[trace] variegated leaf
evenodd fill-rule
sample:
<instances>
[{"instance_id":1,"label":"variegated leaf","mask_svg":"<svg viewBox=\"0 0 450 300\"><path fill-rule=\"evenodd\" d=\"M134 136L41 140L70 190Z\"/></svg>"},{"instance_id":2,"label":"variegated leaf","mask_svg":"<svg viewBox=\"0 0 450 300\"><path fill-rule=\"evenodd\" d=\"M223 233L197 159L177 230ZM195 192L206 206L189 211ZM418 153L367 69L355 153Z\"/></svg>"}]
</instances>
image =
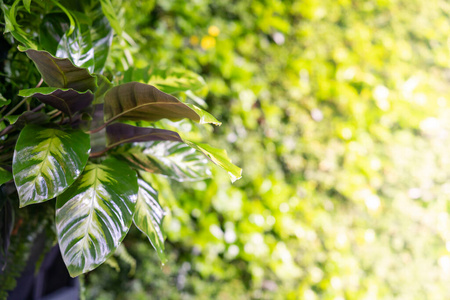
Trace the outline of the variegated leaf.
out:
<instances>
[{"instance_id":1,"label":"variegated leaf","mask_svg":"<svg viewBox=\"0 0 450 300\"><path fill-rule=\"evenodd\" d=\"M155 189L142 179L138 179L139 189L135 212L133 219L133 221L137 228L143 232L149 239L152 245L156 251L160 260L164 263L167 261L164 253L164 238L162 230L162 223L165 213L164 211L158 202L158 194Z\"/></svg>"},{"instance_id":2,"label":"variegated leaf","mask_svg":"<svg viewBox=\"0 0 450 300\"><path fill-rule=\"evenodd\" d=\"M64 261L72 278L95 268L101 264L110 256L123 240L131 225L137 199L138 187L136 174L126 163L110 158L99 164L88 164L79 179L57 198L56 224L58 239Z\"/></svg>"},{"instance_id":3,"label":"variegated leaf","mask_svg":"<svg viewBox=\"0 0 450 300\"><path fill-rule=\"evenodd\" d=\"M186 181L196 181L203 180L210 177L211 173L209 168L207 158L184 143L167 141L148 142L139 147L131 148L128 152L123 155L135 166L146 171L164 175L181 182Z\"/></svg>"},{"instance_id":4,"label":"variegated leaf","mask_svg":"<svg viewBox=\"0 0 450 300\"><path fill-rule=\"evenodd\" d=\"M44 202L55 197L60 194L71 185L82 172L88 160L90 149L89 135L79 130L64 130L57 128L48 128L36 125L27 125L21 132L15 148L13 160L13 174L19 197L21 207L34 203Z\"/></svg>"}]
</instances>

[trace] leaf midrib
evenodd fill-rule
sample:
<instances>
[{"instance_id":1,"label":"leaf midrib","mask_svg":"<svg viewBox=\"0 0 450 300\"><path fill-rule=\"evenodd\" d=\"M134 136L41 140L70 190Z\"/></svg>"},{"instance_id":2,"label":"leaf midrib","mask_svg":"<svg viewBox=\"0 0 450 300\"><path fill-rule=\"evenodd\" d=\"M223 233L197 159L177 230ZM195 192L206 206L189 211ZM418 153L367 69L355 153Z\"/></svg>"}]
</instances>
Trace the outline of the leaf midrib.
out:
<instances>
[{"instance_id":1,"label":"leaf midrib","mask_svg":"<svg viewBox=\"0 0 450 300\"><path fill-rule=\"evenodd\" d=\"M52 151L50 150L54 139L56 138L56 134L54 130L52 130L52 132L53 136L50 139L50 143L49 141L48 147L46 151L45 156L42 160L40 164L39 162L40 166L39 169L37 173L38 174L33 180L34 186L36 186L36 181L38 178L41 173L42 175L42 169L46 160L48 159L49 153ZM50 193L48 190L47 188L48 193Z\"/></svg>"},{"instance_id":2,"label":"leaf midrib","mask_svg":"<svg viewBox=\"0 0 450 300\"><path fill-rule=\"evenodd\" d=\"M153 102L151 103L147 103L136 106L135 106L131 109L129 109L112 117L112 118L106 121L107 125L108 124L124 115L137 109L143 107L153 105L180 105L180 104L185 106L195 113L198 117L200 120L200 116L192 109L188 106L181 102L180 103L174 102Z\"/></svg>"}]
</instances>

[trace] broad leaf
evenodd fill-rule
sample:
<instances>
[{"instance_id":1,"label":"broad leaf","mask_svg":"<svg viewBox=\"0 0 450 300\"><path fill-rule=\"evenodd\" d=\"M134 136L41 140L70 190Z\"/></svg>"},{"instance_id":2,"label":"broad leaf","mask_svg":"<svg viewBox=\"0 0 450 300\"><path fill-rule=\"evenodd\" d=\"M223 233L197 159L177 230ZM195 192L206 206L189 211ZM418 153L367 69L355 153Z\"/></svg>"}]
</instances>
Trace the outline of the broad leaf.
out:
<instances>
[{"instance_id":1,"label":"broad leaf","mask_svg":"<svg viewBox=\"0 0 450 300\"><path fill-rule=\"evenodd\" d=\"M96 73L101 73L105 65L109 52L113 37L113 32L108 19L104 16L100 10L95 10L96 15L93 18L93 23L90 27L92 44L93 45L94 53L95 63L93 71Z\"/></svg>"},{"instance_id":2,"label":"broad leaf","mask_svg":"<svg viewBox=\"0 0 450 300\"><path fill-rule=\"evenodd\" d=\"M56 224L58 239L64 261L72 278L95 268L105 261L113 253L125 236L131 224L137 198L138 188L136 173L125 163L114 159L107 159L101 164L88 164L83 173L73 185L57 198Z\"/></svg>"},{"instance_id":3,"label":"broad leaf","mask_svg":"<svg viewBox=\"0 0 450 300\"><path fill-rule=\"evenodd\" d=\"M177 133L173 131L154 128L148 128L138 127L126 124L118 123L107 126L106 131L108 144L109 149L123 143L139 142L156 141L160 141L165 140L182 142L181 138Z\"/></svg>"},{"instance_id":4,"label":"broad leaf","mask_svg":"<svg viewBox=\"0 0 450 300\"><path fill-rule=\"evenodd\" d=\"M174 97L163 92L152 86L136 82L132 82L117 86L109 90L105 96L105 105L104 109L105 115L105 122L111 122L115 120L135 120L156 121L165 118L176 121L187 118L197 122L201 122L202 118L197 112L178 100Z\"/></svg>"},{"instance_id":5,"label":"broad leaf","mask_svg":"<svg viewBox=\"0 0 450 300\"><path fill-rule=\"evenodd\" d=\"M149 142L132 148L123 155L131 164L140 169L150 172L164 175L181 182L186 181L196 181L205 179L210 177L211 175L207 160L203 155L184 143L167 141L161 142Z\"/></svg>"},{"instance_id":6,"label":"broad leaf","mask_svg":"<svg viewBox=\"0 0 450 300\"><path fill-rule=\"evenodd\" d=\"M87 90L95 91L96 87L96 78L90 74L86 69L74 66L70 60L66 58L63 59L55 57L45 51L40 51L29 49L25 50L25 51L29 58L32 59L42 76L44 80L50 87L67 88L71 88L75 90L83 92Z\"/></svg>"},{"instance_id":7,"label":"broad leaf","mask_svg":"<svg viewBox=\"0 0 450 300\"><path fill-rule=\"evenodd\" d=\"M196 143L189 141L184 141L191 147L203 153L208 159L228 172L229 175L232 182L236 181L242 177L242 169L233 164L227 154L226 150L216 148L212 147L207 144Z\"/></svg>"},{"instance_id":8,"label":"broad leaf","mask_svg":"<svg viewBox=\"0 0 450 300\"><path fill-rule=\"evenodd\" d=\"M152 245L156 251L160 259L164 264L167 260L164 253L164 238L162 230L162 224L165 213L164 211L158 202L158 195L157 191L142 179L138 179L139 189L133 221L137 228L145 234L149 239Z\"/></svg>"},{"instance_id":9,"label":"broad leaf","mask_svg":"<svg viewBox=\"0 0 450 300\"><path fill-rule=\"evenodd\" d=\"M20 129L29 124L42 124L46 122L49 118L47 114L39 112L35 112L27 111L18 116L12 116L12 118L8 118L8 119L15 129Z\"/></svg>"},{"instance_id":10,"label":"broad leaf","mask_svg":"<svg viewBox=\"0 0 450 300\"><path fill-rule=\"evenodd\" d=\"M58 128L47 128L35 125L28 125L21 132L15 148L13 160L13 174L19 197L21 207L35 203L43 202L53 198L60 194L72 184L81 173L87 162L90 150L89 135L79 130L70 130L64 131Z\"/></svg>"},{"instance_id":11,"label":"broad leaf","mask_svg":"<svg viewBox=\"0 0 450 300\"><path fill-rule=\"evenodd\" d=\"M42 102L50 105L60 110L66 114L70 116L76 112L81 110L87 107L94 100L94 95L89 91L82 93L76 91L72 89L65 89L49 87L42 87L40 88L36 88L23 90L19 91L19 95L24 97L28 97L32 96L38 99Z\"/></svg>"},{"instance_id":12,"label":"broad leaf","mask_svg":"<svg viewBox=\"0 0 450 300\"><path fill-rule=\"evenodd\" d=\"M4 183L9 181L14 178L13 177L11 173L11 172L8 171L1 167L0 168L0 185L4 184Z\"/></svg>"},{"instance_id":13,"label":"broad leaf","mask_svg":"<svg viewBox=\"0 0 450 300\"><path fill-rule=\"evenodd\" d=\"M68 58L75 65L84 68L86 68L89 72L93 72L95 67L94 50L91 38L91 26L84 24L79 24L75 30L72 34L65 33L62 37L58 45L55 57Z\"/></svg>"}]
</instances>

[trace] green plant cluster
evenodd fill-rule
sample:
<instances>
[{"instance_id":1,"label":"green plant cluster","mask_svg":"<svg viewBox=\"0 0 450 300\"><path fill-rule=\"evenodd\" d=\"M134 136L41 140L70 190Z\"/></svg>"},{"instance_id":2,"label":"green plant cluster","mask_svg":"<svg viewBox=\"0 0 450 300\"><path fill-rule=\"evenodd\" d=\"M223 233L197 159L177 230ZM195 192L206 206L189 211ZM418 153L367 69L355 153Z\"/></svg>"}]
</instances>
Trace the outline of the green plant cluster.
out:
<instances>
[{"instance_id":1,"label":"green plant cluster","mask_svg":"<svg viewBox=\"0 0 450 300\"><path fill-rule=\"evenodd\" d=\"M164 223L168 237L169 261L161 270L144 253L141 236L137 234L129 253L137 259L136 273L129 276L129 266L119 260L122 272L115 274L108 265L89 275L88 294L93 298L110 297L144 299L151 297L165 299L445 299L449 297L450 244L448 205L449 191L449 101L448 68L450 61L448 46L450 6L444 1L388 1L378 0L356 1L320 1L316 0L292 1L216 1L201 0L192 2L174 1L142 1L134 6L127 6L121 1L115 2L121 25L130 38L125 43L130 57L136 66L159 65L180 65L196 71L204 77L210 90L206 100L213 114L227 123L227 127L214 128L211 137L228 149L234 161L245 169L245 177L235 185L230 185L217 173L214 180L193 185L194 190L172 192L163 188L160 197L171 210ZM128 70L127 61L119 58L123 50L122 45L112 45L113 64ZM107 290L111 282L118 287L116 291ZM161 186L169 187L170 182L160 182Z\"/></svg>"},{"instance_id":2,"label":"green plant cluster","mask_svg":"<svg viewBox=\"0 0 450 300\"><path fill-rule=\"evenodd\" d=\"M183 102L172 96L187 92L196 97L193 91L202 89L205 83L199 75L182 69L162 69L150 68L121 73L112 67L104 71L114 34L122 35L111 1L47 1L35 2L18 0L14 1L0 1L1 8L3 55L1 74L0 107L0 180L2 229L2 275L9 279L20 274L20 270L29 255L41 255L39 253L10 252L24 244L28 249L44 226L54 226L61 254L71 276L74 277L92 270L107 260L116 251L133 223L147 236L160 258L164 262L164 237L161 226L165 213L158 201L158 193L149 174L161 174L179 182L203 180L211 176L208 160L220 166L227 171L233 182L241 177L241 170L232 164L225 151L208 145L184 139L176 132L165 127L178 128L177 120L188 119L200 124L222 124L200 107L202 103ZM55 207L53 217L33 214L27 209L30 204L36 204ZM5 279L6 285L1 287L2 292L15 287ZM45 244L53 244L56 236L52 233ZM30 226L37 223L41 225L30 231Z\"/></svg>"}]
</instances>

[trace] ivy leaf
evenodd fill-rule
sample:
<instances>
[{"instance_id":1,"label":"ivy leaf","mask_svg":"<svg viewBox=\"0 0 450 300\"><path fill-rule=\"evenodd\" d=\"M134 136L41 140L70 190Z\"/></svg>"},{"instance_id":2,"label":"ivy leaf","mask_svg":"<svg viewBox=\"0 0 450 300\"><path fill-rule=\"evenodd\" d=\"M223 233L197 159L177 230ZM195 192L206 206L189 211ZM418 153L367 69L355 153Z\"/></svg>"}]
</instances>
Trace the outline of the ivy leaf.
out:
<instances>
[{"instance_id":1,"label":"ivy leaf","mask_svg":"<svg viewBox=\"0 0 450 300\"><path fill-rule=\"evenodd\" d=\"M63 59L54 57L49 53L45 51L39 51L30 49L24 50L28 56L35 64L42 76L44 80L50 87L67 88L71 88L78 91L83 92L87 90L95 91L96 87L96 78L90 74L86 69L75 66L69 59L65 58Z\"/></svg>"},{"instance_id":2,"label":"ivy leaf","mask_svg":"<svg viewBox=\"0 0 450 300\"><path fill-rule=\"evenodd\" d=\"M168 141L163 141L159 142L149 142L137 147L132 148L122 155L133 165L140 169L153 173L161 174L173 179L181 182L188 181L197 181L206 179L211 177L211 173L209 168L207 159L188 145L184 143Z\"/></svg>"},{"instance_id":3,"label":"ivy leaf","mask_svg":"<svg viewBox=\"0 0 450 300\"><path fill-rule=\"evenodd\" d=\"M242 177L242 169L233 164L227 154L226 150L215 148L208 145L209 144L195 143L190 141L184 140L189 146L199 151L205 155L210 161L227 171L229 175L232 182L234 182Z\"/></svg>"},{"instance_id":4,"label":"ivy leaf","mask_svg":"<svg viewBox=\"0 0 450 300\"><path fill-rule=\"evenodd\" d=\"M149 238L150 242L156 251L162 263L167 261L164 251L164 237L162 229L162 224L165 213L164 211L158 202L158 195L157 191L142 179L138 179L139 189L136 205L135 213L133 217L133 221L137 228L145 234Z\"/></svg>"},{"instance_id":5,"label":"ivy leaf","mask_svg":"<svg viewBox=\"0 0 450 300\"><path fill-rule=\"evenodd\" d=\"M1 167L0 168L0 185L1 185L13 179L12 173L8 171Z\"/></svg>"},{"instance_id":6,"label":"ivy leaf","mask_svg":"<svg viewBox=\"0 0 450 300\"><path fill-rule=\"evenodd\" d=\"M72 89L65 89L49 87L41 87L37 88L22 90L19 91L19 96L28 97L32 96L38 99L42 102L50 105L58 109L67 115L72 116L76 112L81 110L87 107L94 100L94 95L89 91L82 93L76 91Z\"/></svg>"},{"instance_id":7,"label":"ivy leaf","mask_svg":"<svg viewBox=\"0 0 450 300\"><path fill-rule=\"evenodd\" d=\"M28 125L21 132L15 148L13 160L13 174L19 197L21 207L31 204L43 202L53 198L60 194L72 184L81 173L88 160L90 150L89 135L79 130L70 130L64 131L58 128L50 128L34 125Z\"/></svg>"},{"instance_id":8,"label":"ivy leaf","mask_svg":"<svg viewBox=\"0 0 450 300\"><path fill-rule=\"evenodd\" d=\"M111 256L124 238L130 227L137 199L138 187L136 173L125 163L111 158L106 160L101 164L88 164L83 173L73 185L57 198L56 224L58 240L63 258L71 276L74 277L94 269Z\"/></svg>"},{"instance_id":9,"label":"ivy leaf","mask_svg":"<svg viewBox=\"0 0 450 300\"><path fill-rule=\"evenodd\" d=\"M197 122L204 120L211 120L208 118L203 118L194 110L174 97L163 92L152 86L136 82L131 82L114 87L107 92L105 96L105 104L104 108L105 116L105 122L111 122L115 120L135 120L156 121L165 118L175 121L187 118Z\"/></svg>"},{"instance_id":10,"label":"ivy leaf","mask_svg":"<svg viewBox=\"0 0 450 300\"><path fill-rule=\"evenodd\" d=\"M154 128L148 128L138 127L126 124L118 123L107 126L106 131L107 137L107 141L108 148L112 148L120 144L125 143L136 142L159 141L166 140L182 142L181 138L177 133L173 131Z\"/></svg>"}]
</instances>

